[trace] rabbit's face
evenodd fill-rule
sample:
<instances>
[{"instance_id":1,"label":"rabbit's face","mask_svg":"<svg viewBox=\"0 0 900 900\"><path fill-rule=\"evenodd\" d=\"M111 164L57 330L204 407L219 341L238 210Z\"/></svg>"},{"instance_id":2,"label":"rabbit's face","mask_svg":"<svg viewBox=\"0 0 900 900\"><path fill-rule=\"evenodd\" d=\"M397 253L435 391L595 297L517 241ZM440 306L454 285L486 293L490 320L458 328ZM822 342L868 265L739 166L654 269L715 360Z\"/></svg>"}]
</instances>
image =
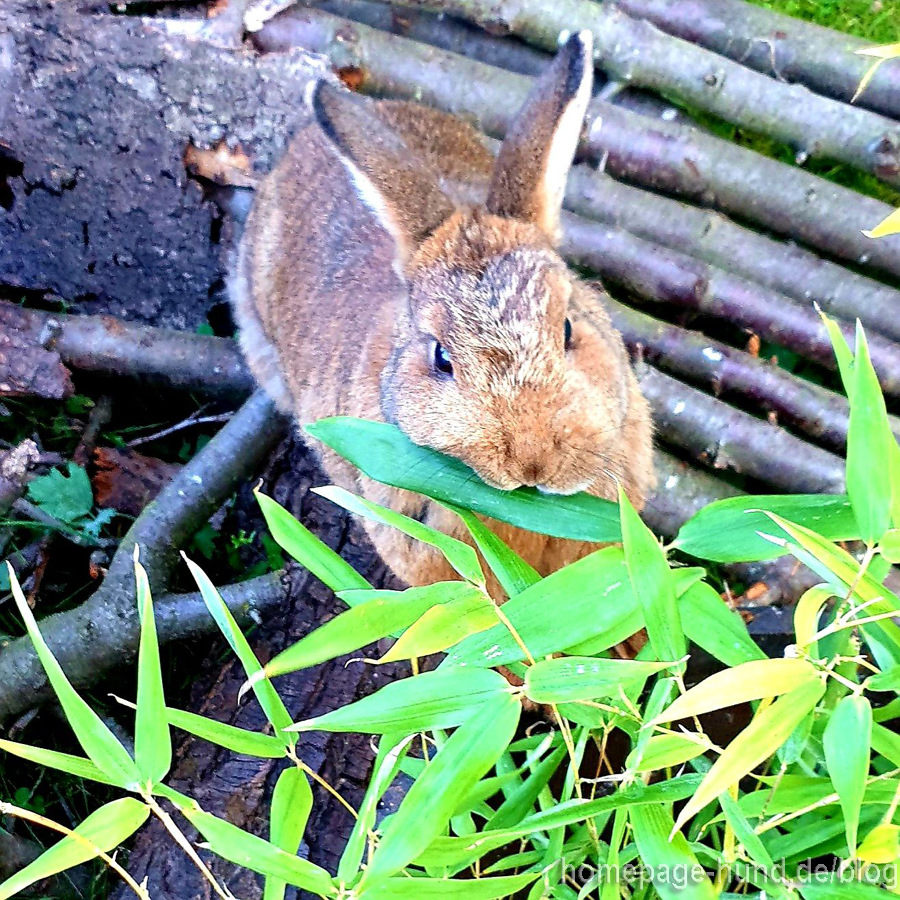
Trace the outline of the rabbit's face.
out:
<instances>
[{"instance_id":1,"label":"rabbit's face","mask_svg":"<svg viewBox=\"0 0 900 900\"><path fill-rule=\"evenodd\" d=\"M411 267L409 312L398 328L400 339L383 376L383 412L415 442L454 456L473 468L486 483L506 490L527 484L548 492L569 494L590 488L615 497L615 480L623 476L621 429L627 410L627 361L619 336L570 317L568 305L574 290L585 291L535 227L480 213L454 215L422 246Z\"/></svg>"}]
</instances>

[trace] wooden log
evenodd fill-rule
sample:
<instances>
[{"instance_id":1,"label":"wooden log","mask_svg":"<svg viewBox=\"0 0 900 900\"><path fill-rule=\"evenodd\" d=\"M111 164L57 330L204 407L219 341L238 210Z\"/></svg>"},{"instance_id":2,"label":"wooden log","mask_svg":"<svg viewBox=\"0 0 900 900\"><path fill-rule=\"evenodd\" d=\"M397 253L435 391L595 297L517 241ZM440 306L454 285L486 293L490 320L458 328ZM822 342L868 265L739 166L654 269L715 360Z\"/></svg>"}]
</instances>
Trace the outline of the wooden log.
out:
<instances>
[{"instance_id":1,"label":"wooden log","mask_svg":"<svg viewBox=\"0 0 900 900\"><path fill-rule=\"evenodd\" d=\"M821 158L835 160L867 172L889 184L900 185L900 124L873 112L844 105L809 91L801 85L778 81L693 44L660 31L648 21L634 19L612 4L600 4L583 0L557 0L553 4L520 0L395 0L400 5L438 9L470 19L494 30L503 29L548 50L555 50L561 33L586 29L594 34L596 63L615 79L668 95L750 131L766 134L794 148L802 158Z\"/></svg>"},{"instance_id":2,"label":"wooden log","mask_svg":"<svg viewBox=\"0 0 900 900\"><path fill-rule=\"evenodd\" d=\"M770 237L740 225L718 212L701 208L623 183L587 165L577 165L572 170L567 184L566 207L575 213L618 227L659 245L688 255L789 297L806 307L814 301L827 313L850 320L861 317L869 331L875 330L894 340L900 340L900 290L857 273L793 243Z\"/></svg>"},{"instance_id":3,"label":"wooden log","mask_svg":"<svg viewBox=\"0 0 900 900\"><path fill-rule=\"evenodd\" d=\"M873 241L861 234L894 211L889 205L837 185L809 173L680 124L656 120L600 100L593 101L584 148L594 159L603 160L609 173L636 184L687 197L839 257L900 277L900 236ZM252 39L264 51L292 46L327 55L338 72L353 70L356 86L366 93L417 100L466 118L488 134L500 137L529 90L529 78L344 19L314 8L291 12L290 29L282 27L281 16L266 24Z\"/></svg>"},{"instance_id":4,"label":"wooden log","mask_svg":"<svg viewBox=\"0 0 900 900\"><path fill-rule=\"evenodd\" d=\"M831 369L836 369L834 353L824 325L812 306L805 307L784 296L675 251L667 250L624 231L564 213L562 250L569 260L594 271L639 297L709 315L737 324L758 335ZM873 362L879 371L879 378L885 393L900 395L900 345L874 333L871 340ZM844 334L852 339L853 329L848 323L840 323Z\"/></svg>"},{"instance_id":5,"label":"wooden log","mask_svg":"<svg viewBox=\"0 0 900 900\"><path fill-rule=\"evenodd\" d=\"M871 41L837 31L740 0L616 0L617 5L632 16L648 19L664 31L707 48L780 80L801 83L824 95L849 103L874 60L854 52L872 45ZM900 62L881 66L866 89L854 103L900 120Z\"/></svg>"}]
</instances>

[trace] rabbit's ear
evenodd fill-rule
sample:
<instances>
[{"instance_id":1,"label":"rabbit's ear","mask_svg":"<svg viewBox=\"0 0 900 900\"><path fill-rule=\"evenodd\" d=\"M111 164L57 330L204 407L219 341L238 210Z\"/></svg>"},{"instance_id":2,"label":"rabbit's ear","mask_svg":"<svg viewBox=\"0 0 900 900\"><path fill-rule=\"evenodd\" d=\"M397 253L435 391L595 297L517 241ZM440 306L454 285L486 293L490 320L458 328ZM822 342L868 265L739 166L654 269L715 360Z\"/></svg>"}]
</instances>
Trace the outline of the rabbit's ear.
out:
<instances>
[{"instance_id":1,"label":"rabbit's ear","mask_svg":"<svg viewBox=\"0 0 900 900\"><path fill-rule=\"evenodd\" d=\"M593 44L591 32L583 31L568 38L546 71L539 77L501 145L488 195L487 209L494 214L534 222L553 239L557 237L559 217L567 176L573 160L591 92L593 72Z\"/></svg>"},{"instance_id":2,"label":"rabbit's ear","mask_svg":"<svg viewBox=\"0 0 900 900\"><path fill-rule=\"evenodd\" d=\"M319 82L313 92L312 107L319 126L330 141L344 167L348 171L359 199L372 210L397 243L399 258L406 260L421 242L453 212L453 204L441 190L438 178L429 167L417 159L401 137L380 118L371 102L324 82Z\"/></svg>"}]
</instances>

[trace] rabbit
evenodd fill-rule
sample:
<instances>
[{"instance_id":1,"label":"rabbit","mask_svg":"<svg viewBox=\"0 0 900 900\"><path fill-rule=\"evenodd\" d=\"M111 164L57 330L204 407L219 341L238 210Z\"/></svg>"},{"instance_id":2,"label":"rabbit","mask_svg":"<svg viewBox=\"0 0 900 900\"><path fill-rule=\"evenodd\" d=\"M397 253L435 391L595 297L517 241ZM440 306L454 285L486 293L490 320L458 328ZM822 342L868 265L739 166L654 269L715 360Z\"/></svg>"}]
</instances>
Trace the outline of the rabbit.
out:
<instances>
[{"instance_id":1,"label":"rabbit","mask_svg":"<svg viewBox=\"0 0 900 900\"><path fill-rule=\"evenodd\" d=\"M393 423L415 443L461 459L488 485L507 491L527 484L549 493L570 494L581 491L615 500L619 482L638 509L654 484L651 420L621 337L612 327L597 290L580 281L556 253L563 193L592 89L592 36L585 32L569 37L531 91L495 157L475 129L455 116L405 101L370 101L323 81L315 85L311 98L314 120L294 137L277 166L261 182L239 246L230 286L243 351L258 382L301 427L325 416L346 415ZM321 460L333 482L461 539L470 540L459 519L431 500L370 481L329 449ZM381 559L408 585L458 578L439 553L384 525L365 523ZM543 576L595 550L597 545L548 537L490 521L493 530ZM500 585L489 575L489 591L502 601Z\"/></svg>"}]
</instances>

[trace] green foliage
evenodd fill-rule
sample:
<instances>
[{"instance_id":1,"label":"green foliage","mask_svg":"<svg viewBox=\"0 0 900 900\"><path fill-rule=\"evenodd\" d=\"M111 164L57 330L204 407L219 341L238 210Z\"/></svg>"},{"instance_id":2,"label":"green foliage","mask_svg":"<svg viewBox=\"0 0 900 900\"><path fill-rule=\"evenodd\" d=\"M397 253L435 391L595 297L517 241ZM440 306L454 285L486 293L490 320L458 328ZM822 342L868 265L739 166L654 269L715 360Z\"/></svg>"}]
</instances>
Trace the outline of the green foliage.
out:
<instances>
[{"instance_id":1,"label":"green foliage","mask_svg":"<svg viewBox=\"0 0 900 900\"><path fill-rule=\"evenodd\" d=\"M695 515L667 548L649 531L623 494L618 505L583 497L561 498L528 491L496 492L458 464L412 444L391 426L334 418L311 429L375 477L437 499L459 515L481 556L463 542L333 487L320 493L443 553L461 578L399 592L376 590L269 497L258 498L277 544L334 590L348 608L263 666L204 571L187 561L208 608L247 673L247 684L270 722L265 731L251 732L166 706L147 576L136 561L137 603L142 623L133 756L73 689L49 650L13 576L14 599L85 757L0 740L0 750L33 763L117 788L127 795L104 806L28 868L0 887L0 898L12 896L33 880L114 849L168 798L216 854L266 877L265 900L280 900L290 884L319 897L364 900L411 897L654 900L748 896L811 900L888 898L900 853L900 739L888 725L900 712L900 599L882 584L889 563L900 559L898 455L860 331L854 350L831 328L852 409L855 449L848 461L848 497L753 497L715 503ZM268 841L217 818L166 785L173 726L240 753L289 761L274 790ZM822 577L794 609L796 643L784 658L768 659L698 568L672 567L674 549L702 560L749 561L790 553ZM369 783L336 873L297 857L313 804L301 734L320 730L371 734L379 747ZM353 653L359 666L380 662L359 658L367 644L395 639L383 661L447 651L438 669L395 679L369 696L294 724L272 678ZM471 511L516 524L595 539L621 539L542 579ZM721 669L688 689L682 680L685 662L698 646L719 661ZM737 703L748 710L749 722L721 746L710 724ZM402 770L413 782L394 814L379 820L379 802ZM643 627L650 640L635 660L616 658L615 646ZM536 734L520 729L522 710L542 703L550 729ZM501 607L487 594L482 563L486 563L510 597ZM605 762L599 782L582 771L589 752ZM835 542L866 539L861 560ZM809 874L809 861L830 864L818 879Z\"/></svg>"}]
</instances>

